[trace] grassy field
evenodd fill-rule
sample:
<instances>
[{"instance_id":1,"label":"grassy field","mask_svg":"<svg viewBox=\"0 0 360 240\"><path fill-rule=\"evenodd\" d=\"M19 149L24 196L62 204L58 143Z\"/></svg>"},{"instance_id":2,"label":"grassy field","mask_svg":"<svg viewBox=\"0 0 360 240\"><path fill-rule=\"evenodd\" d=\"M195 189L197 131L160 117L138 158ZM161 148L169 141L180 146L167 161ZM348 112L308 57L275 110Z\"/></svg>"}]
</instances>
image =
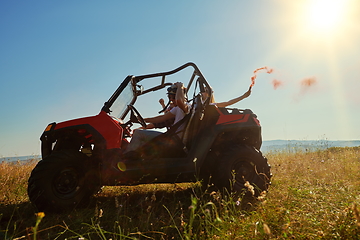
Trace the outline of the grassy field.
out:
<instances>
[{"instance_id":1,"label":"grassy field","mask_svg":"<svg viewBox=\"0 0 360 240\"><path fill-rule=\"evenodd\" d=\"M0 239L171 239L360 239L360 194L360 147L352 148L332 148L311 152L271 152L266 155L272 167L272 184L267 195L262 198L256 208L250 211L244 211L240 209L237 202L216 192L203 192L198 184L171 184L143 185L131 187L105 187L87 207L65 214L46 214L36 213L29 202L26 191L28 177L36 161L25 164L4 162L0 164Z\"/></svg>"}]
</instances>

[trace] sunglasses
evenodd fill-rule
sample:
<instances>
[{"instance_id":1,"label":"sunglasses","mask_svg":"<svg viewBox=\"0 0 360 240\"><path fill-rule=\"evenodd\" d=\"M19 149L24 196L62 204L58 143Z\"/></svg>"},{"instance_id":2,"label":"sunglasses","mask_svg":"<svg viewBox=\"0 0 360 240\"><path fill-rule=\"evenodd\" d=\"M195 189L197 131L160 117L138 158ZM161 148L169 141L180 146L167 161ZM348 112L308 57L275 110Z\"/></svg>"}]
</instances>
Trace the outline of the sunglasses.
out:
<instances>
[{"instance_id":1,"label":"sunglasses","mask_svg":"<svg viewBox=\"0 0 360 240\"><path fill-rule=\"evenodd\" d=\"M177 90L177 88L174 88L171 87L167 88L167 91L170 92L176 92Z\"/></svg>"}]
</instances>

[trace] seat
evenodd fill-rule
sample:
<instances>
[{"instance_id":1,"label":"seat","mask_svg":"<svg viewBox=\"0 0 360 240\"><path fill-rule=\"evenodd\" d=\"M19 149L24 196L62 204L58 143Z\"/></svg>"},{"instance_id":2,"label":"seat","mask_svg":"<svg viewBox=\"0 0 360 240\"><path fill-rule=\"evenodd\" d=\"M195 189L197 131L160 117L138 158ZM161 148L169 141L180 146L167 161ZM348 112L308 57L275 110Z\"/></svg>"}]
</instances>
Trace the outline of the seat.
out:
<instances>
[{"instance_id":1,"label":"seat","mask_svg":"<svg viewBox=\"0 0 360 240\"><path fill-rule=\"evenodd\" d=\"M182 139L182 141L184 145L188 149L190 149L194 138L197 135L200 130L201 124L200 124L203 117L204 107L201 99L201 95L199 93L195 98L190 112L189 115L189 119L186 124L186 125Z\"/></svg>"}]
</instances>

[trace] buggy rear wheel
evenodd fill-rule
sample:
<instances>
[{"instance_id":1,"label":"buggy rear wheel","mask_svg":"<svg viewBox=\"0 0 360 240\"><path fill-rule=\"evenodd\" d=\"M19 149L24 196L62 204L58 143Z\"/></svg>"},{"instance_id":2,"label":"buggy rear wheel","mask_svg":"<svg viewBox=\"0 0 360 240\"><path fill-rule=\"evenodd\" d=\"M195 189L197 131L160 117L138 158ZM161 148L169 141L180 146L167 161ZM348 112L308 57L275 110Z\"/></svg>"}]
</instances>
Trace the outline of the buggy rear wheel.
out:
<instances>
[{"instance_id":1,"label":"buggy rear wheel","mask_svg":"<svg viewBox=\"0 0 360 240\"><path fill-rule=\"evenodd\" d=\"M254 147L240 144L229 147L218 162L218 165L215 170L214 177L214 184L219 190L226 191L229 193L234 193L237 195L243 196L243 199L247 198L257 198L263 191L267 191L270 184L271 173L270 172L270 167L265 157L257 150Z\"/></svg>"}]
</instances>

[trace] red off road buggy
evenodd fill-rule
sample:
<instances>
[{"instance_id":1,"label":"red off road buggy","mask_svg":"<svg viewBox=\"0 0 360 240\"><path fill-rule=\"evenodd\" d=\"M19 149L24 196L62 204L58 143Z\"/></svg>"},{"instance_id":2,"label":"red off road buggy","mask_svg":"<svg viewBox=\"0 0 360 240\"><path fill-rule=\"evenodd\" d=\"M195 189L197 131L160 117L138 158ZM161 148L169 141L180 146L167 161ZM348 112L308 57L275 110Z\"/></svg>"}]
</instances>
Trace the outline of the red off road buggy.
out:
<instances>
[{"instance_id":1,"label":"red off road buggy","mask_svg":"<svg viewBox=\"0 0 360 240\"><path fill-rule=\"evenodd\" d=\"M211 87L203 75L194 63L188 63L172 71L138 76L127 76L103 107L98 115L57 123L49 124L41 136L42 159L33 170L28 181L28 194L31 201L39 211L52 211L72 209L82 205L104 186L114 186L156 183L172 183L201 181L205 185L209 184L219 189L255 198L268 189L271 176L269 163L259 150L262 144L261 127L256 115L250 109L222 108L209 104L210 97L201 100L201 91L208 91L208 96L212 95ZM181 123L185 126L180 139L177 131L179 126L175 125L165 132L154 138L134 151L125 152L131 140L133 123L145 124L138 109L146 109L148 103L146 96L158 93L158 99L166 94L164 90L177 81L185 82L187 96L191 105L190 113L185 116ZM253 187L254 191L249 190Z\"/></svg>"}]
</instances>

